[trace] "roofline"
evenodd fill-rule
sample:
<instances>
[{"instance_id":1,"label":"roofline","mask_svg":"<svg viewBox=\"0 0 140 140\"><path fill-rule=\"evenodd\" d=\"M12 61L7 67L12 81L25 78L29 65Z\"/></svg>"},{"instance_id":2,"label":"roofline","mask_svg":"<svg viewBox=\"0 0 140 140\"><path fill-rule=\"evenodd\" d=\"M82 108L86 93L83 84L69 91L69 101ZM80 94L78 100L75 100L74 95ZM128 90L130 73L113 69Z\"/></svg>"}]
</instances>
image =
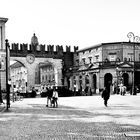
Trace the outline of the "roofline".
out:
<instances>
[{"instance_id":1,"label":"roofline","mask_svg":"<svg viewBox=\"0 0 140 140\"><path fill-rule=\"evenodd\" d=\"M0 21L2 21L6 23L8 20L8 18L6 18L0 17Z\"/></svg>"},{"instance_id":2,"label":"roofline","mask_svg":"<svg viewBox=\"0 0 140 140\"><path fill-rule=\"evenodd\" d=\"M140 42L110 42L106 43L103 43L92 46L81 49L76 52L80 52L88 50L95 48L98 48L104 45L118 44L135 44L133 43L138 44L140 44Z\"/></svg>"},{"instance_id":3,"label":"roofline","mask_svg":"<svg viewBox=\"0 0 140 140\"><path fill-rule=\"evenodd\" d=\"M103 43L92 46L81 49L76 52L80 52L92 49L93 48L97 48L101 46L102 44Z\"/></svg>"}]
</instances>

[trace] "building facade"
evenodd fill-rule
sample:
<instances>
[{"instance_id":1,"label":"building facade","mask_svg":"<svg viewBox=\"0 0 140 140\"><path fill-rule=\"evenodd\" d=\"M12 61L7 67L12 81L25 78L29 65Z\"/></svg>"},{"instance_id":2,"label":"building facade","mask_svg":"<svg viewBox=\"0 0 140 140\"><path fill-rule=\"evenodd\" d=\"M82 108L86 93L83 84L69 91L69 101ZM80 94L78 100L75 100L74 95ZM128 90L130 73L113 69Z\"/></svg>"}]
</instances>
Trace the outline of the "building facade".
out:
<instances>
[{"instance_id":1,"label":"building facade","mask_svg":"<svg viewBox=\"0 0 140 140\"><path fill-rule=\"evenodd\" d=\"M74 54L74 64L72 68L72 73L73 73L70 78L70 85L71 85L70 89L74 91L80 92L80 94L88 94L86 95L98 94L100 90L101 90L109 84L114 86L119 84L122 83L126 86L128 90L132 89L132 87L135 81L135 86L139 87L140 83L138 79L140 78L140 43L126 42L115 42L113 43L104 43L94 46L80 50L75 53Z\"/></svg>"},{"instance_id":2,"label":"building facade","mask_svg":"<svg viewBox=\"0 0 140 140\"><path fill-rule=\"evenodd\" d=\"M26 67L20 63L18 62L14 63L14 64L10 66L10 70L11 84L11 89L13 92L15 87L19 92L24 93L26 93L27 87L26 88L27 84L27 73L28 75Z\"/></svg>"},{"instance_id":3,"label":"building facade","mask_svg":"<svg viewBox=\"0 0 140 140\"><path fill-rule=\"evenodd\" d=\"M30 91L31 91L32 87L38 87L50 85L60 86L64 86L65 85L69 87L70 85L68 84L69 78L70 77L68 69L73 66L73 56L74 52L71 51L71 47L70 46L66 46L66 51L63 50L63 46L57 45L56 46L52 45L47 45L47 46L39 44L37 36L36 37L35 33L31 39L31 44L23 44L13 43L10 48L10 60L11 60L19 62L26 67L28 73L27 76L27 90ZM75 53L78 48L74 46Z\"/></svg>"},{"instance_id":4,"label":"building facade","mask_svg":"<svg viewBox=\"0 0 140 140\"><path fill-rule=\"evenodd\" d=\"M8 20L7 18L1 18L0 16L0 91L3 90L5 91L6 89L6 54L5 39L5 28L6 26L5 25Z\"/></svg>"}]
</instances>

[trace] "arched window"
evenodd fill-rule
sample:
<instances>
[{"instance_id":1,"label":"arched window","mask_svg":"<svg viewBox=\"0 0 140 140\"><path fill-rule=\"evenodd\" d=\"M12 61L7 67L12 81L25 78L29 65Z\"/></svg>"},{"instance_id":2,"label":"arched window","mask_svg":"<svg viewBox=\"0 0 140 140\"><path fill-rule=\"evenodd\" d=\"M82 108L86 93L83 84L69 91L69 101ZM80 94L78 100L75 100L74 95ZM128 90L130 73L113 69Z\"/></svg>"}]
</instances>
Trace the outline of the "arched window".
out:
<instances>
[{"instance_id":1,"label":"arched window","mask_svg":"<svg viewBox=\"0 0 140 140\"><path fill-rule=\"evenodd\" d=\"M108 58L107 57L104 61L105 63L109 62Z\"/></svg>"}]
</instances>

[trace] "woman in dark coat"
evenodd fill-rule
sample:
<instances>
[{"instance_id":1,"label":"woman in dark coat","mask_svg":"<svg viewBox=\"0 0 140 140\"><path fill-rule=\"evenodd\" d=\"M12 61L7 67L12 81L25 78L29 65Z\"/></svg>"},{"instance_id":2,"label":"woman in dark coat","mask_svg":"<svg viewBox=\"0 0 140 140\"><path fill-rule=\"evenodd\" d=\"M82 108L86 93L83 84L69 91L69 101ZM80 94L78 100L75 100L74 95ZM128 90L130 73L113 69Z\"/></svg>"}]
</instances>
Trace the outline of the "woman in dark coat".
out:
<instances>
[{"instance_id":1,"label":"woman in dark coat","mask_svg":"<svg viewBox=\"0 0 140 140\"><path fill-rule=\"evenodd\" d=\"M104 104L107 108L107 104L109 97L110 99L110 89L105 87L105 88L102 93L102 97L104 100Z\"/></svg>"}]
</instances>

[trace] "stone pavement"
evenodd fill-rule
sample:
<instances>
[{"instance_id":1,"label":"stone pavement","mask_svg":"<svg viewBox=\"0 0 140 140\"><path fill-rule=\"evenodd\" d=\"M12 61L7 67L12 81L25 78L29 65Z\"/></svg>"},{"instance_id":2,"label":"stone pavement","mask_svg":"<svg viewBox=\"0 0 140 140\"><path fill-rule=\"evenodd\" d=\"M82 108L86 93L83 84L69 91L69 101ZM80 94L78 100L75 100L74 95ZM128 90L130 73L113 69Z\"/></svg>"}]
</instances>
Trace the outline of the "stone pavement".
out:
<instances>
[{"instance_id":1,"label":"stone pavement","mask_svg":"<svg viewBox=\"0 0 140 140\"><path fill-rule=\"evenodd\" d=\"M21 101L17 101L13 103L11 101L11 107L8 112L0 112L0 140L74 140L86 140L84 139L91 140L140 140L140 95L134 96L128 95L124 96L116 95L112 95L108 103L108 107L104 107L102 98L99 96L90 96L68 97L59 97L59 108L45 108L46 102L46 98L24 99Z\"/></svg>"}]
</instances>

